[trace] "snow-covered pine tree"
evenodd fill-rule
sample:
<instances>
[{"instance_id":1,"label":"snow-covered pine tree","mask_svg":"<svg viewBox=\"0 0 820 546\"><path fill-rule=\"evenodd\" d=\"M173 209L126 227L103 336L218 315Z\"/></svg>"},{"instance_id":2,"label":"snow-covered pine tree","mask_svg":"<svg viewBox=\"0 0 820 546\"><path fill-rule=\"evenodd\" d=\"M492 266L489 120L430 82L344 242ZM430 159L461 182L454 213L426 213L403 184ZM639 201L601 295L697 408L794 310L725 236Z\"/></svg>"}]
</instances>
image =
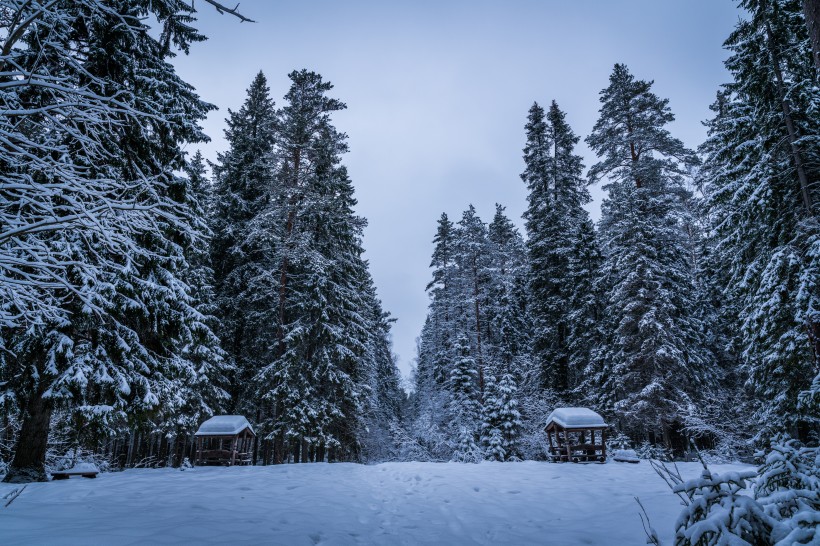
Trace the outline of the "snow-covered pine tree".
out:
<instances>
[{"instance_id":1,"label":"snow-covered pine tree","mask_svg":"<svg viewBox=\"0 0 820 546\"><path fill-rule=\"evenodd\" d=\"M706 364L699 335L702 329L693 313L690 297L693 291L693 270L685 245L686 239L681 227L682 204L689 196L682 184L688 166L695 163L696 157L664 127L674 119L667 100L660 99L650 91L652 82L635 80L624 65L616 64L607 87L601 93L600 117L586 141L601 159L588 172L591 184L608 177L608 198L603 202L600 236L604 258L600 279L609 295L600 321L604 335L590 370L598 405L613 414L624 429L635 435L649 434L669 447L681 426L681 408L688 404L700 384L707 380L704 370Z\"/></svg>"},{"instance_id":2,"label":"snow-covered pine tree","mask_svg":"<svg viewBox=\"0 0 820 546\"><path fill-rule=\"evenodd\" d=\"M550 197L550 170L551 158L550 153L551 143L544 109L535 102L528 112L524 153L525 171L520 175L528 189L528 207L524 214L525 225L527 233L527 244L529 268L528 289L530 296L529 314L532 322L532 355L540 369L540 383L543 385L549 383L550 375L547 370L552 364L545 359L550 345L550 332L551 328L548 303L552 283L547 271L550 266L549 255L550 251L549 242L541 235L546 233L545 216L548 212Z\"/></svg>"},{"instance_id":3,"label":"snow-covered pine tree","mask_svg":"<svg viewBox=\"0 0 820 546\"><path fill-rule=\"evenodd\" d=\"M515 378L509 373L505 373L497 383L494 376L489 376L482 412L483 416L481 441L488 459L502 461L520 459L520 451L519 440L522 426L521 415L518 409L518 390Z\"/></svg>"},{"instance_id":4,"label":"snow-covered pine tree","mask_svg":"<svg viewBox=\"0 0 820 546\"><path fill-rule=\"evenodd\" d=\"M366 222L354 214L353 189L345 167L341 165L341 155L347 151L346 136L332 127L330 115L346 107L339 101L326 96L333 86L314 72L303 70L290 73L292 85L285 97L287 103L279 112L276 179L275 190L264 213L265 223L276 226L279 236L273 269L278 281L277 330L273 357L257 377L259 394L274 406L265 426L274 441L274 460L281 463L289 456L302 461L330 459L356 460L359 456L360 444L357 435L368 387L364 360L369 336L378 329L367 317L369 282L366 263L362 258L361 235Z\"/></svg>"},{"instance_id":5,"label":"snow-covered pine tree","mask_svg":"<svg viewBox=\"0 0 820 546\"><path fill-rule=\"evenodd\" d=\"M229 390L232 398L230 406L231 413L248 412L258 420L262 409L255 396L251 381L272 356L271 347L275 344L278 325L277 307L279 291L278 278L271 271L278 241L278 227L267 222L264 213L274 190L274 149L276 142L276 114L265 76L259 71L248 88L246 100L237 112L229 110L225 135L229 149L219 155L214 169L214 183L211 206L211 227L213 234L211 245L211 261L213 265L215 313L220 322L218 332L229 362L235 369Z\"/></svg>"},{"instance_id":6,"label":"snow-covered pine tree","mask_svg":"<svg viewBox=\"0 0 820 546\"><path fill-rule=\"evenodd\" d=\"M508 217L504 213L504 207L496 204L496 213L488 228L489 254L489 279L486 318L488 372L493 380L487 385L483 408L482 443L487 451L487 457L499 460L515 459L521 456L519 441L522 423L518 407L518 385L522 377L526 376L530 366L529 349L530 327L526 310L526 247L520 234ZM502 378L497 383L496 377Z\"/></svg>"},{"instance_id":7,"label":"snow-covered pine tree","mask_svg":"<svg viewBox=\"0 0 820 546\"><path fill-rule=\"evenodd\" d=\"M13 53L20 65L36 67L40 84L26 90L40 94L57 75L65 76L60 85L87 91L86 82L93 87L97 103L84 105L93 116L71 113L46 138L56 138L72 158L71 170L52 170L52 190L68 189L87 183L74 202L80 209L52 208L51 217L65 216L66 221L40 234L38 242L64 262L58 284L47 285L56 314L45 309L30 327L3 331L13 352L4 362L3 376L15 379L6 385L20 406L24 421L7 481L44 479L44 461L50 417L55 408L73 412L85 429L101 438L114 433L128 422L147 428L158 409L174 404L180 379L190 377L194 363L180 350L206 328L183 280L187 266L184 245L196 236L186 212L184 184L174 173L185 167L181 144L205 140L198 123L212 107L200 101L189 85L180 80L167 60L170 42L187 52L188 44L203 39L190 24L189 12L176 3L127 1L112 6L85 1L36 7L51 24L25 27L20 50ZM157 17L167 43L153 39L143 21L148 13ZM70 215L83 214L83 221L77 226ZM38 202L54 205L53 196ZM84 129L74 127L81 118ZM47 102L61 99L53 94Z\"/></svg>"},{"instance_id":8,"label":"snow-covered pine tree","mask_svg":"<svg viewBox=\"0 0 820 546\"><path fill-rule=\"evenodd\" d=\"M108 258L131 251L132 233L140 232L155 219L156 208L139 206L133 196L139 193L132 180L106 177L109 172L87 166L101 166L117 160L111 155L110 128L126 119L138 124L147 116L162 115L161 109L126 98L126 82L111 81L86 70L83 54L97 54L88 37L100 35L97 25L113 8L103 0L78 0L71 2L3 2L2 19L3 48L0 52L0 69L5 79L0 98L0 169L4 174L0 186L0 225L4 226L0 238L0 324L9 330L61 320L65 315L63 291L72 291L77 281L76 272L89 279L101 268L118 266ZM154 17L161 34L161 57L168 57L177 48L187 53L191 43L204 39L193 27L194 5L174 0L118 4L115 13L136 13L134 21ZM89 254L90 262L77 262L69 249L72 244L91 245L92 239L103 237L114 252L103 255ZM60 244L54 242L79 231L90 234L82 240ZM146 28L134 22L136 33ZM89 298L84 304L91 308L96 304ZM232 9L230 13L246 19Z\"/></svg>"},{"instance_id":9,"label":"snow-covered pine tree","mask_svg":"<svg viewBox=\"0 0 820 546\"><path fill-rule=\"evenodd\" d=\"M392 349L390 333L391 324L396 320L383 310L381 302L376 295L375 287L370 280L368 319L374 327L369 331L365 360L366 382L369 392L364 404L364 413L361 420L362 430L357 431L357 435L362 439L362 448L363 458L367 461L381 461L402 459L402 444L406 439L408 434L405 427L406 397L401 387L401 378Z\"/></svg>"},{"instance_id":10,"label":"snow-covered pine tree","mask_svg":"<svg viewBox=\"0 0 820 546\"><path fill-rule=\"evenodd\" d=\"M205 160L198 150L185 167L184 189L185 201L192 229L189 238L185 243L186 268L181 276L189 287L194 307L199 315L188 332L192 337L181 341L180 354L191 361L193 366L186 369L188 375L179 378L174 405L163 409L163 415L157 419L159 432L174 435L176 444L172 450L174 466L181 464L184 454L186 435L191 435L204 420L225 409L230 400L229 394L226 390L232 370L216 334L217 321L214 315L216 308L214 301L213 278L210 250L209 208L212 204L211 185L207 177Z\"/></svg>"},{"instance_id":11,"label":"snow-covered pine tree","mask_svg":"<svg viewBox=\"0 0 820 546\"><path fill-rule=\"evenodd\" d=\"M458 298L457 291L458 287L457 270L455 261L456 245L455 226L443 212L437 223L437 229L433 241L435 245L430 265L433 269L431 281L426 288L431 298L429 315L431 319L430 336L424 336L421 340L431 346L430 361L431 385L444 386L448 380L451 363L455 354L453 350L456 333L457 306Z\"/></svg>"},{"instance_id":12,"label":"snow-covered pine tree","mask_svg":"<svg viewBox=\"0 0 820 546\"><path fill-rule=\"evenodd\" d=\"M783 425L805 439L810 428L818 426L817 409L820 397L820 381L811 382L818 369L820 333L820 229L818 225L819 188L809 183L820 176L819 136L820 120L816 114L820 100L811 46L798 0L748 0L740 4L748 13L748 18L739 22L725 44L731 55L725 64L734 79L719 95L714 107L715 117L708 123L709 137L702 150L705 155L703 178L714 228L717 262L725 265L724 288L738 310L736 327L739 331L745 372L758 400L757 421L762 426L758 441Z\"/></svg>"},{"instance_id":13,"label":"snow-covered pine tree","mask_svg":"<svg viewBox=\"0 0 820 546\"><path fill-rule=\"evenodd\" d=\"M754 470L714 474L704 463L701 477L684 481L676 467L673 471L664 464L650 461L654 468L680 499L684 507L675 523L675 546L714 546L734 544L741 545L774 544L770 539L772 527L776 520L768 516L761 505L744 492L757 475Z\"/></svg>"},{"instance_id":14,"label":"snow-covered pine tree","mask_svg":"<svg viewBox=\"0 0 820 546\"><path fill-rule=\"evenodd\" d=\"M485 351L487 298L490 275L490 250L486 225L478 215L473 205L470 205L458 223L455 235L453 260L457 268L455 287L458 295L455 303L457 331L469 340L471 357L475 359L477 375L478 401L484 390L484 376L487 365Z\"/></svg>"},{"instance_id":15,"label":"snow-covered pine tree","mask_svg":"<svg viewBox=\"0 0 820 546\"><path fill-rule=\"evenodd\" d=\"M567 320L568 326L567 354L568 358L569 385L576 389L584 383L584 374L591 360L594 352L601 342L602 336L599 323L603 298L601 285L599 281L602 262L597 233L591 220L587 218L577 224L576 238L569 257L568 270L571 280L569 291ZM572 396L576 399L583 399L587 393L575 392Z\"/></svg>"},{"instance_id":16,"label":"snow-covered pine tree","mask_svg":"<svg viewBox=\"0 0 820 546\"><path fill-rule=\"evenodd\" d=\"M509 373L520 377L524 371L520 369L522 356L529 355L530 326L527 313L525 285L527 273L526 248L522 237L510 219L504 214L505 208L496 203L496 212L492 222L488 225L488 251L489 255L486 315L486 347L490 372L498 376Z\"/></svg>"},{"instance_id":17,"label":"snow-covered pine tree","mask_svg":"<svg viewBox=\"0 0 820 546\"><path fill-rule=\"evenodd\" d=\"M461 334L456 341L455 350L457 357L452 369L449 388L450 394L449 408L453 419L450 425L455 443L455 448L452 455L452 460L462 462L478 462L483 459L481 450L477 443L480 421L481 402L480 397L478 364L471 354L470 341L466 334Z\"/></svg>"},{"instance_id":18,"label":"snow-covered pine tree","mask_svg":"<svg viewBox=\"0 0 820 546\"><path fill-rule=\"evenodd\" d=\"M573 343L572 334L581 334L582 328L575 324L573 319L585 321L585 313L575 313L571 303L577 287L588 279L589 260L576 254L582 230L589 221L588 214L583 207L590 199L583 176L583 164L580 156L574 153L578 139L566 122L565 115L553 100L547 113L536 103L531 107L526 128L527 142L524 152L526 170L521 176L529 189L528 206L524 216L528 235L527 244L530 264L529 285L532 296L531 315L535 324L533 340L533 356L541 370L543 383L563 393L575 387L580 370L570 370L570 347Z\"/></svg>"},{"instance_id":19,"label":"snow-covered pine tree","mask_svg":"<svg viewBox=\"0 0 820 546\"><path fill-rule=\"evenodd\" d=\"M455 251L455 227L444 212L437 222L436 232L433 239L434 247L430 266L433 270L432 277L426 288L431 299L427 317L418 341L412 410L413 414L411 429L419 444L424 447L432 458L445 460L450 457L452 451L447 431L451 421L449 411L449 381L452 368L457 356L455 350L458 292L457 271L454 259Z\"/></svg>"}]
</instances>

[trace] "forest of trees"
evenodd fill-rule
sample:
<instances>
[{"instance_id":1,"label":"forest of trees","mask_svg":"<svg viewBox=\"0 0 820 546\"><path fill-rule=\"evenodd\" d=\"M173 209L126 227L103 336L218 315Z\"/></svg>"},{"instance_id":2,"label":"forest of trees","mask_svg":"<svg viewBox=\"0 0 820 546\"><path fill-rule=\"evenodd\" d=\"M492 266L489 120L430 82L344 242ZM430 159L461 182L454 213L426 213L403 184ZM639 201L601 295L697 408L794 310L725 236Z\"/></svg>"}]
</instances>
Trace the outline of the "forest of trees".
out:
<instances>
[{"instance_id":1,"label":"forest of trees","mask_svg":"<svg viewBox=\"0 0 820 546\"><path fill-rule=\"evenodd\" d=\"M472 204L456 222L442 214L435 231L429 313L418 343L418 357L408 430L415 441L406 447L408 456L458 460L544 458L544 418L556 405L587 406L601 412L620 434L615 443L636 446L647 456L681 457L694 447L719 457L746 458L781 431L803 442L817 442L820 431L820 229L818 218L820 194L820 124L817 56L813 57L811 1L742 1L749 17L739 23L725 44L731 55L725 65L734 80L718 90L706 141L698 150L690 150L668 130L674 116L667 100L652 92L653 82L635 78L624 64L616 64L600 97L598 120L585 141L598 160L586 170L576 149L579 139L554 100L547 109L535 102L526 115L523 180L529 193L524 235L518 232L499 204L490 224L479 219ZM590 201L588 187L597 183L606 190L600 221L594 226L584 206Z\"/></svg>"},{"instance_id":2,"label":"forest of trees","mask_svg":"<svg viewBox=\"0 0 820 546\"><path fill-rule=\"evenodd\" d=\"M717 91L706 142L692 151L671 133L672 107L623 64L616 64L600 96L598 120L584 140L598 159L586 167L577 149L581 138L557 103L533 104L526 116L521 180L529 193L522 234L500 204L487 224L470 204L459 219L442 214L434 231L429 311L420 336L411 393L405 393L390 342L391 317L381 304L362 249L365 219L356 215L354 189L343 162L347 137L333 126L334 113L346 108L320 74L303 69L290 72L288 94L276 105L261 71L249 85L243 106L227 115L226 148L213 163L185 151L208 139L199 125L212 109L175 71L170 58L205 38L196 30L193 6L176 0L69 1L0 3L0 307L0 465L7 481L45 480L47 467L62 456L87 456L115 467L181 465L191 449L192 434L207 417L222 413L247 415L257 431L253 463L413 460L474 462L545 459L544 419L556 406L587 406L606 416L618 443L657 458L683 457L694 447L715 458L747 458L776 438L774 453L806 461L801 445L816 445L820 429L820 33L809 1L743 0L745 15L726 42L730 82ZM586 208L595 183L607 190L600 220L594 224ZM161 30L149 33L148 18Z\"/></svg>"},{"instance_id":3,"label":"forest of trees","mask_svg":"<svg viewBox=\"0 0 820 546\"><path fill-rule=\"evenodd\" d=\"M86 453L120 467L178 465L190 451L191 434L209 416L232 411L249 415L260 434L253 456L261 463L382 459L389 431L399 423L404 397L389 338L392 319L382 308L362 253L363 218L356 216L353 187L342 162L347 137L334 128L331 115L346 106L330 95L333 86L311 71L293 71L283 105L276 107L261 72L250 85L244 105L228 115L226 136L229 147L209 170L200 153L187 158L182 146L208 140L199 125L213 106L202 101L191 86L179 78L168 59L204 37L193 28L194 7L174 0L109 2L86 0L75 2L4 2L0 14L5 29L0 75L0 325L0 454L6 481L42 480L53 457ZM161 34L150 33L147 18L156 18ZM233 13L217 2L209 2L222 12Z\"/></svg>"}]
</instances>

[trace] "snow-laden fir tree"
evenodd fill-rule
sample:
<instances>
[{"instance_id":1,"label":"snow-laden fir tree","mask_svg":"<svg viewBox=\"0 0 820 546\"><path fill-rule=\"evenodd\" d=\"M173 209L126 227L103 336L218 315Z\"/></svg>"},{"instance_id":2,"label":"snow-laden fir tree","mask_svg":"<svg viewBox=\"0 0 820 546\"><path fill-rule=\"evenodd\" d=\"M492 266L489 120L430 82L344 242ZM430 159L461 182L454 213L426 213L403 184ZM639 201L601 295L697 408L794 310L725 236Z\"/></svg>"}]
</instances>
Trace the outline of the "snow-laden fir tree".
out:
<instances>
[{"instance_id":1,"label":"snow-laden fir tree","mask_svg":"<svg viewBox=\"0 0 820 546\"><path fill-rule=\"evenodd\" d=\"M616 64L608 87L602 90L600 116L587 142L601 160L590 169L589 178L593 183L607 177L609 194L602 206L600 237L604 258L600 281L607 296L600 323L603 338L590 369L590 392L595 403L613 415L622 429L639 436L647 434L671 448L674 435L681 426L681 413L704 382L706 361L699 335L702 330L692 309L693 267L685 246L685 234L682 229L683 202L690 197L683 185L683 179L696 157L681 142L671 136L665 126L675 119L667 103L651 92L651 82L636 80L624 65Z\"/></svg>"},{"instance_id":2,"label":"snow-laden fir tree","mask_svg":"<svg viewBox=\"0 0 820 546\"><path fill-rule=\"evenodd\" d=\"M575 292L583 284L588 290L590 260L584 255L578 255L588 250L583 246L579 247L583 229L588 229L589 215L582 206L591 200L583 176L583 166L581 158L574 150L579 139L566 122L565 115L553 100L547 113L536 103L530 109L526 126L527 142L524 150L525 170L521 176L528 188L528 207L524 215L528 235L527 244L530 265L529 286L531 297L530 315L534 323L533 334L533 357L541 370L543 383L563 393L576 386L580 371L571 368L571 346L579 347L573 340L573 335L582 335L585 330L586 314L571 307L571 301L581 295Z\"/></svg>"},{"instance_id":3,"label":"snow-laden fir tree","mask_svg":"<svg viewBox=\"0 0 820 546\"><path fill-rule=\"evenodd\" d=\"M449 377L455 357L456 323L458 298L455 259L455 226L444 213L437 222L437 228L433 239L434 247L431 261L432 277L426 288L431 299L427 317L419 338L414 381L412 433L431 458L447 460L451 452L446 431L450 422L448 406L449 400Z\"/></svg>"},{"instance_id":4,"label":"snow-laden fir tree","mask_svg":"<svg viewBox=\"0 0 820 546\"><path fill-rule=\"evenodd\" d=\"M523 374L521 356L529 353L530 325L528 319L526 299L527 260L525 243L517 229L509 218L504 214L505 208L496 203L496 213L487 230L489 249L488 280L486 314L487 332L486 347L490 372L498 376L509 373L519 377Z\"/></svg>"},{"instance_id":5,"label":"snow-laden fir tree","mask_svg":"<svg viewBox=\"0 0 820 546\"><path fill-rule=\"evenodd\" d=\"M190 238L186 243L185 255L187 266L181 276L190 289L190 294L199 316L188 332L192 337L182 341L180 353L192 361L193 366L187 369L189 376L180 378L177 397L178 405L163 408L163 416L157 419L159 431L176 436L176 445L173 452L173 465L180 464L184 456L185 436L195 432L199 424L213 415L224 411L230 400L230 395L226 390L232 370L216 334L217 321L214 315L217 307L214 301L213 272L211 267L210 242L211 232L208 226L209 207L212 203L211 186L206 173L205 160L198 150L185 167L186 178L179 182L184 182L184 194L192 229Z\"/></svg>"},{"instance_id":6,"label":"snow-laden fir tree","mask_svg":"<svg viewBox=\"0 0 820 546\"><path fill-rule=\"evenodd\" d=\"M488 289L490 280L490 250L486 225L478 215L472 204L464 212L455 232L454 251L453 259L456 266L456 280L455 287L458 292L456 303L457 322L456 327L459 335L469 340L470 352L476 363L478 396L479 400L484 390L484 379L487 366L486 355L486 329Z\"/></svg>"},{"instance_id":7,"label":"snow-laden fir tree","mask_svg":"<svg viewBox=\"0 0 820 546\"><path fill-rule=\"evenodd\" d=\"M718 546L726 544L791 546L798 544L815 544L820 535L820 448L803 446L798 441L777 434L759 469L719 474L713 473L704 462L701 478L684 480L678 470L653 462L654 468L681 500L684 507L675 524L675 544L682 546Z\"/></svg>"},{"instance_id":8,"label":"snow-laden fir tree","mask_svg":"<svg viewBox=\"0 0 820 546\"><path fill-rule=\"evenodd\" d=\"M218 161L214 168L211 225L212 230L211 257L214 273L215 312L219 320L218 332L229 361L235 368L231 388L231 413L248 412L258 419L261 410L250 387L251 381L271 356L271 346L275 343L278 324L277 306L279 291L278 277L271 271L278 242L276 226L267 223L263 214L274 190L274 147L276 143L276 114L264 74L259 72L248 89L244 104L235 112L229 110L225 137L230 149L218 155Z\"/></svg>"},{"instance_id":9,"label":"snow-laden fir tree","mask_svg":"<svg viewBox=\"0 0 820 546\"><path fill-rule=\"evenodd\" d=\"M470 343L468 337L462 333L456 341L454 348L457 356L451 371L449 388L450 394L449 408L453 420L450 425L456 445L451 460L462 462L477 462L484 458L480 448L477 443L479 432L481 405L478 378L479 380L478 364L471 354Z\"/></svg>"},{"instance_id":10,"label":"snow-laden fir tree","mask_svg":"<svg viewBox=\"0 0 820 546\"><path fill-rule=\"evenodd\" d=\"M370 288L368 292L368 319L372 325L368 339L365 358L365 384L369 391L369 395L365 400L363 414L357 434L362 440L362 458L367 461L381 461L403 459L406 454L402 452L403 444L409 435L405 427L406 397L401 386L401 377L396 362L396 357L392 352L390 328L395 319L383 310L381 302L376 295L375 287L370 280Z\"/></svg>"},{"instance_id":11,"label":"snow-laden fir tree","mask_svg":"<svg viewBox=\"0 0 820 546\"><path fill-rule=\"evenodd\" d=\"M45 249L63 262L57 284L47 284L50 306L26 328L4 329L3 334L10 352L4 361L5 397L13 396L21 412L22 425L14 460L5 480L44 479L43 465L52 411L71 412L79 430L98 440L130 426L151 430L157 424L153 420L162 408L181 405L179 385L197 374L195 343L211 337L184 279L188 268L185 249L198 235L188 216L184 182L175 174L186 166L181 144L205 140L198 123L212 107L202 102L167 61L171 43L186 51L190 43L203 39L190 24L189 12L176 3L124 1L113 7L85 1L37 7L49 24L21 27L19 48L13 54L18 67L36 69L40 84L23 89L31 101L44 92L43 103L58 102L75 86L81 96L92 88L97 102L80 106L48 131L34 123L28 137L48 147L54 138L71 158L68 169L55 169L39 180L58 193L64 184L66 202L72 202L71 193L81 186L71 207L62 209L51 199L38 201L55 205L49 214L55 218L65 216L69 229L51 229L37 235L37 240L14 242L35 251ZM148 14L156 16L165 36L161 42L152 37L143 21ZM19 172L25 180L43 166L39 163ZM84 222L73 224L72 215L81 214ZM41 83L62 79L56 88ZM36 211L27 219L37 221Z\"/></svg>"},{"instance_id":12,"label":"snow-laden fir tree","mask_svg":"<svg viewBox=\"0 0 820 546\"><path fill-rule=\"evenodd\" d=\"M360 439L356 436L368 391L365 359L369 337L380 332L366 314L371 283L364 259L361 239L365 221L354 213L355 200L351 183L340 157L347 151L346 135L338 132L331 123L330 114L345 108L343 103L326 95L333 86L314 72L303 70L290 73L291 87L285 97L285 106L278 112L275 188L263 216L265 224L278 232L273 271L278 282L275 306L278 316L273 355L257 378L259 395L273 407L265 416L265 427L274 440L274 460L281 463L288 456L300 461L331 459L358 459L360 452Z\"/></svg>"},{"instance_id":13,"label":"snow-laden fir tree","mask_svg":"<svg viewBox=\"0 0 820 546\"><path fill-rule=\"evenodd\" d=\"M515 378L509 373L505 373L497 383L493 375L488 379L483 408L483 416L481 442L485 450L485 457L491 460L505 461L510 460L518 460L520 456L519 438L522 426L521 415L518 409L518 389Z\"/></svg>"},{"instance_id":14,"label":"snow-laden fir tree","mask_svg":"<svg viewBox=\"0 0 820 546\"><path fill-rule=\"evenodd\" d=\"M708 123L709 137L702 150L705 155L703 175L714 232L714 247L722 268L726 296L737 309L734 327L739 333L745 372L759 402L755 417L763 435L784 425L805 439L810 427L817 427L820 381L810 382L817 375L820 333L820 267L820 233L817 208L820 195L816 181L820 175L818 104L820 100L811 49L799 1L780 0L750 1L740 3L750 16L739 22L725 44L731 55L725 63L734 80L721 91L713 108L716 116Z\"/></svg>"}]
</instances>

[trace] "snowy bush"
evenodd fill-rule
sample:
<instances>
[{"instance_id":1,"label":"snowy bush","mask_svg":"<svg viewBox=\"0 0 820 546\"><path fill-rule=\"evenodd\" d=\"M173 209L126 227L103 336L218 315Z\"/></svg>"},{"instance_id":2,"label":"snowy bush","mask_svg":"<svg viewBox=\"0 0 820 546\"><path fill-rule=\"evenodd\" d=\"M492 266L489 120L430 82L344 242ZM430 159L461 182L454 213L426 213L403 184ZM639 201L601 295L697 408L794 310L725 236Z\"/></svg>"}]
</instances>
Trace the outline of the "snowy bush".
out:
<instances>
[{"instance_id":1,"label":"snowy bush","mask_svg":"<svg viewBox=\"0 0 820 546\"><path fill-rule=\"evenodd\" d=\"M773 440L771 448L759 470L759 475L754 488L754 497L763 508L768 516L777 521L772 532L772 541L781 544L806 544L815 539L820 542L820 448L802 446L795 440L780 436Z\"/></svg>"},{"instance_id":2,"label":"snowy bush","mask_svg":"<svg viewBox=\"0 0 820 546\"><path fill-rule=\"evenodd\" d=\"M747 481L757 476L756 471L732 472L721 475L712 473L705 464L701 477L691 480L683 480L677 468L673 470L664 465L653 462L654 467L681 499L685 507L675 524L676 537L675 542L676 546L704 546L738 544L766 544L766 538L770 533L772 522L758 503L743 493L747 486Z\"/></svg>"},{"instance_id":3,"label":"snowy bush","mask_svg":"<svg viewBox=\"0 0 820 546\"><path fill-rule=\"evenodd\" d=\"M654 445L645 439L635 450L638 456L642 459L652 459L662 461L672 461L672 456L669 450L663 446Z\"/></svg>"},{"instance_id":4,"label":"snowy bush","mask_svg":"<svg viewBox=\"0 0 820 546\"><path fill-rule=\"evenodd\" d=\"M780 435L774 439L762 465L758 470L713 474L702 458L703 470L701 477L693 480L684 480L676 467L670 468L662 463L652 462L653 467L685 505L675 525L675 546L757 545L772 544L779 546L802 544L817 544L820 540L820 448L803 447L796 441Z\"/></svg>"},{"instance_id":5,"label":"snowy bush","mask_svg":"<svg viewBox=\"0 0 820 546\"><path fill-rule=\"evenodd\" d=\"M624 450L631 449L633 444L631 439L621 431L618 431L615 435L608 440L608 444L614 449L619 449Z\"/></svg>"}]
</instances>

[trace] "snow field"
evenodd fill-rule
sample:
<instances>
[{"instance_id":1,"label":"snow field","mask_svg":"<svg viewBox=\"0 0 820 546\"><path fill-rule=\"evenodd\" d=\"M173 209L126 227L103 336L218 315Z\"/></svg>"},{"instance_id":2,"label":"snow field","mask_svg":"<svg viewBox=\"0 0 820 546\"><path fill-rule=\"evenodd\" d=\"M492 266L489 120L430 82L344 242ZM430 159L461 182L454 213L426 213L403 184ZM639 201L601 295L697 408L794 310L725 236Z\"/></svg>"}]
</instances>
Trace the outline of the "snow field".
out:
<instances>
[{"instance_id":1,"label":"snow field","mask_svg":"<svg viewBox=\"0 0 820 546\"><path fill-rule=\"evenodd\" d=\"M4 544L90 545L95 544L173 544L194 543L312 545L381 544L390 545L433 544L471 544L638 545L646 543L634 497L639 495L663 541L671 542L674 522L681 508L678 500L645 461L639 465L610 462L604 465L552 464L532 461L519 463L387 463L369 466L352 464L307 464L258 467L201 467L184 471L169 469L135 469L99 475L95 480L74 477L65 481L30 484L8 508L0 508L0 542ZM678 464L685 479L700 475L699 463ZM711 469L716 473L749 468L743 465L716 465ZM0 483L0 498L20 486Z\"/></svg>"}]
</instances>

